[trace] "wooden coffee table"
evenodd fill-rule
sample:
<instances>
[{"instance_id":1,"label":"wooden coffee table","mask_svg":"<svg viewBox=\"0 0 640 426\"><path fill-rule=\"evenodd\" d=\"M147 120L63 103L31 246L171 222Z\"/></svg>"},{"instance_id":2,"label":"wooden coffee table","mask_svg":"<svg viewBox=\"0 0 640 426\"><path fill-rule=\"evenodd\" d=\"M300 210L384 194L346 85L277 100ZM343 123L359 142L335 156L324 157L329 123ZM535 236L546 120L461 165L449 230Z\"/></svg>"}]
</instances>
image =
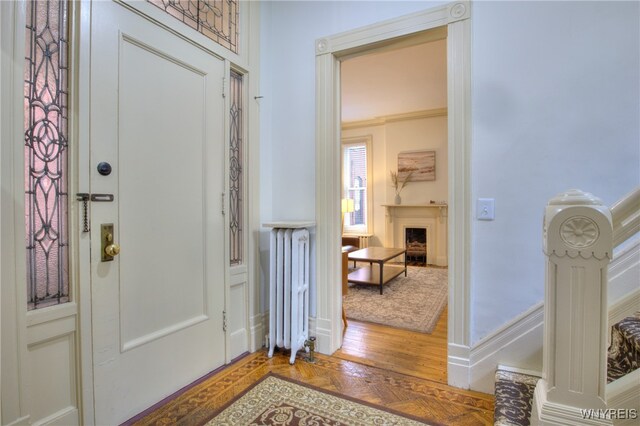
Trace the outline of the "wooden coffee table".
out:
<instances>
[{"instance_id":1,"label":"wooden coffee table","mask_svg":"<svg viewBox=\"0 0 640 426\"><path fill-rule=\"evenodd\" d=\"M369 247L367 248L351 252L347 255L349 260L354 261L369 262L369 267L361 267L352 272L348 276L348 281L357 284L364 284L379 285L381 296L383 293L383 285L399 275L403 272L407 277L407 260L405 255L404 267L395 265L385 264L390 260L401 255L406 254L406 249L402 248ZM373 266L374 263L379 264L379 269Z\"/></svg>"}]
</instances>

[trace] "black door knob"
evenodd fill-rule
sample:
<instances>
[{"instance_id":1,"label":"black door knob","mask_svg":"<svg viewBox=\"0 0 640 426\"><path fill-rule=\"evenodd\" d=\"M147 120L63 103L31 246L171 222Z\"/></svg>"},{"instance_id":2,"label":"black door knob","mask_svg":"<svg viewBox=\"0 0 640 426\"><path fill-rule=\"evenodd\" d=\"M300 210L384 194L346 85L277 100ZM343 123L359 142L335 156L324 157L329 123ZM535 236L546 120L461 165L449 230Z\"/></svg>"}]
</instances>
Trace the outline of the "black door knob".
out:
<instances>
[{"instance_id":1,"label":"black door knob","mask_svg":"<svg viewBox=\"0 0 640 426\"><path fill-rule=\"evenodd\" d=\"M97 165L97 169L100 175L107 176L112 172L112 166L107 162L101 162Z\"/></svg>"}]
</instances>

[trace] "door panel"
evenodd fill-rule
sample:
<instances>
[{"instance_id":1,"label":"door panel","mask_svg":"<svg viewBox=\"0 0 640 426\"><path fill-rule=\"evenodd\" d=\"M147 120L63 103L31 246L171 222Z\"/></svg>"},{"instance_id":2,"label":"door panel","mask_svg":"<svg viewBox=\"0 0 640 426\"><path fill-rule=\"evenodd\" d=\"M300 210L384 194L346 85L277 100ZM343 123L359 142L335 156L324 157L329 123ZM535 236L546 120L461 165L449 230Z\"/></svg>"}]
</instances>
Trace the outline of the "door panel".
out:
<instances>
[{"instance_id":1,"label":"door panel","mask_svg":"<svg viewBox=\"0 0 640 426\"><path fill-rule=\"evenodd\" d=\"M120 140L131 142L120 144L118 155L120 244L127 249L120 258L122 326L123 347L128 348L134 341L142 341L206 319L206 275L205 266L206 234L203 230L207 224L205 199L204 159L206 155L206 74L150 48L141 46L125 37L121 43L120 84ZM158 111L160 105L166 105L167 111Z\"/></svg>"},{"instance_id":2,"label":"door panel","mask_svg":"<svg viewBox=\"0 0 640 426\"><path fill-rule=\"evenodd\" d=\"M97 424L117 424L142 411L180 388L224 363L224 333L222 329L222 312L224 308L224 227L220 194L223 190L223 91L224 62L118 4L110 2L94 2L92 8L91 113L91 193L114 193L114 202L93 202L91 206L92 240L92 288L95 408ZM101 262L101 223L114 223L114 241L121 246L121 253L109 262ZM102 161L110 162L114 171L108 176L99 175L95 166Z\"/></svg>"}]
</instances>

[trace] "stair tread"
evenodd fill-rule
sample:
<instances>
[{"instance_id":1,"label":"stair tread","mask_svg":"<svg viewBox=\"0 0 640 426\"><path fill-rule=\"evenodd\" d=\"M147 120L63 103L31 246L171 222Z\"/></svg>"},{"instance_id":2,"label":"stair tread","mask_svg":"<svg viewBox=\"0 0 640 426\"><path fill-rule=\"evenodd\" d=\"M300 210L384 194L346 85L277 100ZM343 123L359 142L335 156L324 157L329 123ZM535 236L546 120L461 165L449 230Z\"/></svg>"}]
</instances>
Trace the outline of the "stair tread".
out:
<instances>
[{"instance_id":1,"label":"stair tread","mask_svg":"<svg viewBox=\"0 0 640 426\"><path fill-rule=\"evenodd\" d=\"M532 408L532 400L536 384L540 377L519 373L502 370L496 370L495 393L495 401L494 424L502 426L526 426L530 425L530 416Z\"/></svg>"},{"instance_id":2,"label":"stair tread","mask_svg":"<svg viewBox=\"0 0 640 426\"><path fill-rule=\"evenodd\" d=\"M607 366L607 382L610 383L639 368L640 364L640 312L636 312L633 316L629 316L612 326L611 335L611 343L608 349Z\"/></svg>"}]
</instances>

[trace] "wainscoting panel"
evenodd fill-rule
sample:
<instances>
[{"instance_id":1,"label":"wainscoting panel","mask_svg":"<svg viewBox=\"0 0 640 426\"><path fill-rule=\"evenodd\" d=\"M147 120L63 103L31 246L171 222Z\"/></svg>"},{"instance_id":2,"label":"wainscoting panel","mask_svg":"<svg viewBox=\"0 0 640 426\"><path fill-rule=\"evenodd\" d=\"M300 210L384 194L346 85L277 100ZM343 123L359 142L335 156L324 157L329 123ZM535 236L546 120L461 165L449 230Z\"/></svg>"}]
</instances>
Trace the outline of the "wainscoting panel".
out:
<instances>
[{"instance_id":1,"label":"wainscoting panel","mask_svg":"<svg viewBox=\"0 0 640 426\"><path fill-rule=\"evenodd\" d=\"M226 310L228 341L229 344L227 358L230 360L249 350L248 331L247 291L248 286L247 279L247 270L246 266L231 267L229 304L227 306Z\"/></svg>"},{"instance_id":2,"label":"wainscoting panel","mask_svg":"<svg viewBox=\"0 0 640 426\"><path fill-rule=\"evenodd\" d=\"M34 424L48 424L52 423L65 424L77 424L79 420L78 415L78 406L76 386L77 374L76 375L75 324L76 320L75 314L50 321L43 322L29 326L27 330L27 378L26 383L31 394L30 421Z\"/></svg>"}]
</instances>

